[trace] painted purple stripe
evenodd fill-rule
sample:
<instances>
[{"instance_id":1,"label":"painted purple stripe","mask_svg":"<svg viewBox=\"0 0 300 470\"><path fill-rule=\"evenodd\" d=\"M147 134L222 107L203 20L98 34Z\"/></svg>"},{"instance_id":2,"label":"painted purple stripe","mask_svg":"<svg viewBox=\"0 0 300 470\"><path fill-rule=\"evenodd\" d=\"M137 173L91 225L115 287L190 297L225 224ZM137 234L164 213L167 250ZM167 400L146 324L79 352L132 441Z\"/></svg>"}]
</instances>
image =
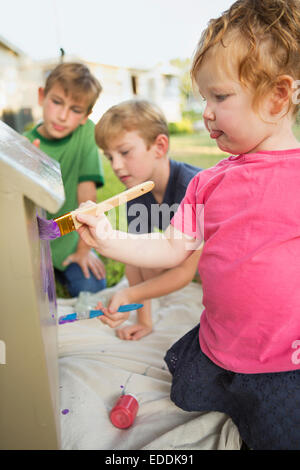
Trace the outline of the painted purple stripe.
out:
<instances>
[{"instance_id":1,"label":"painted purple stripe","mask_svg":"<svg viewBox=\"0 0 300 470\"><path fill-rule=\"evenodd\" d=\"M57 223L53 220L48 220L41 217L37 215L38 228L39 230L39 235L42 240L50 240L55 239L61 236L61 234Z\"/></svg>"}]
</instances>

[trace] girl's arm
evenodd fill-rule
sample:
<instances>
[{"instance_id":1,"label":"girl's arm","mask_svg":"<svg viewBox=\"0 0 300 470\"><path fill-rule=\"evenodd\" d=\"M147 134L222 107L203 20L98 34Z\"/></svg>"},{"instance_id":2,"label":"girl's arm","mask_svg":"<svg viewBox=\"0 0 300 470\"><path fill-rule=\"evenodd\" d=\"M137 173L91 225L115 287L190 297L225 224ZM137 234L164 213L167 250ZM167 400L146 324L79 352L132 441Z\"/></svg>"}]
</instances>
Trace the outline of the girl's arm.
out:
<instances>
[{"instance_id":1,"label":"girl's arm","mask_svg":"<svg viewBox=\"0 0 300 470\"><path fill-rule=\"evenodd\" d=\"M150 279L139 284L126 288L122 294L128 303L137 303L145 300L163 296L166 295L183 287L193 280L195 275L200 257L202 252L202 248L196 251L182 263L174 268L165 271L156 277ZM116 312L120 306L121 295L119 296L117 292L112 298L109 307L109 312Z\"/></svg>"},{"instance_id":2,"label":"girl's arm","mask_svg":"<svg viewBox=\"0 0 300 470\"><path fill-rule=\"evenodd\" d=\"M175 229L171 224L167 229L164 234L158 233L152 234L136 235L114 230L106 216L103 213L96 217L91 215L83 214L78 214L76 219L83 224L77 231L86 244L94 248L104 256L117 260L123 263L148 268L171 268L183 262L193 251L199 247L200 241L196 241L192 238Z\"/></svg>"}]
</instances>

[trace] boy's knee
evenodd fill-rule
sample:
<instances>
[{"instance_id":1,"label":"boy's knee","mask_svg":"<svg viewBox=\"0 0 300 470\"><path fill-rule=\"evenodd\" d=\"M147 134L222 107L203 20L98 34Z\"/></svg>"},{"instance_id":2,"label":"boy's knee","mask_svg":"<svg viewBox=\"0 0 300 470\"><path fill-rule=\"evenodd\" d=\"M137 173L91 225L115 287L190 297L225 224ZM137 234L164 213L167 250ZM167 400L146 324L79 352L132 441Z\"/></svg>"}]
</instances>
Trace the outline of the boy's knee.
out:
<instances>
[{"instance_id":1,"label":"boy's knee","mask_svg":"<svg viewBox=\"0 0 300 470\"><path fill-rule=\"evenodd\" d=\"M164 271L166 270L162 269L153 269L141 268L141 274L144 281L151 279L158 276L159 275Z\"/></svg>"},{"instance_id":2,"label":"boy's knee","mask_svg":"<svg viewBox=\"0 0 300 470\"><path fill-rule=\"evenodd\" d=\"M134 285L139 283L143 281L142 275L141 272L141 268L134 266L130 265L126 265L125 268L125 275L130 285Z\"/></svg>"},{"instance_id":3,"label":"boy's knee","mask_svg":"<svg viewBox=\"0 0 300 470\"><path fill-rule=\"evenodd\" d=\"M126 265L125 270L125 274L129 282L129 284L136 284L147 280L155 277L162 273L165 269L156 269L142 268L130 265Z\"/></svg>"},{"instance_id":4,"label":"boy's knee","mask_svg":"<svg viewBox=\"0 0 300 470\"><path fill-rule=\"evenodd\" d=\"M63 273L65 284L69 292L72 297L77 297L80 292L84 291L88 292L95 293L102 290L107 287L106 279L97 279L90 270L90 278L85 278L82 270L80 266L76 263L71 263Z\"/></svg>"},{"instance_id":5,"label":"boy's knee","mask_svg":"<svg viewBox=\"0 0 300 470\"><path fill-rule=\"evenodd\" d=\"M91 277L87 279L85 278L80 279L82 280L77 280L73 282L69 282L67 285L67 288L69 292L72 297L77 297L80 293L81 292L86 292L95 293L100 291L106 288L106 279L103 279L99 280L94 277Z\"/></svg>"}]
</instances>

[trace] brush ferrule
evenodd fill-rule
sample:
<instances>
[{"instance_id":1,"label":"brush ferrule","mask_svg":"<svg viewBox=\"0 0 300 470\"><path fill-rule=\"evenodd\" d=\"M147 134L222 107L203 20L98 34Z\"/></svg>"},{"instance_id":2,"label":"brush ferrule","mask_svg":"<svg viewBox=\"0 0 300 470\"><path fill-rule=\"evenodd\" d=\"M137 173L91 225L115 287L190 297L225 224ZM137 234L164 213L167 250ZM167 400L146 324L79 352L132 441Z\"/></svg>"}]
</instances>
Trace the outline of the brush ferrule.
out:
<instances>
[{"instance_id":1,"label":"brush ferrule","mask_svg":"<svg viewBox=\"0 0 300 470\"><path fill-rule=\"evenodd\" d=\"M54 219L54 220L57 224L59 228L60 232L62 236L71 232L75 230L75 228L73 220L71 213L69 213L64 215Z\"/></svg>"}]
</instances>

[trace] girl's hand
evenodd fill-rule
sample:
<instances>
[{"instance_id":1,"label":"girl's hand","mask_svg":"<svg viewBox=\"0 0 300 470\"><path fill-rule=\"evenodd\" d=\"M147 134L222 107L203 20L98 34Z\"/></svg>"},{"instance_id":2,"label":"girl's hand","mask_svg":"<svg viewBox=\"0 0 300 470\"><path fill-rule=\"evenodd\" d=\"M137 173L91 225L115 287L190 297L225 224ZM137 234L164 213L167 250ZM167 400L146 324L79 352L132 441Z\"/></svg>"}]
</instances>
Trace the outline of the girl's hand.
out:
<instances>
[{"instance_id":1,"label":"girl's hand","mask_svg":"<svg viewBox=\"0 0 300 470\"><path fill-rule=\"evenodd\" d=\"M128 287L129 288L125 288L118 291L114 294L111 297L108 305L108 309L110 313L116 313L118 310L120 306L129 304L134 302L135 301L131 294L132 294L132 288Z\"/></svg>"},{"instance_id":2,"label":"girl's hand","mask_svg":"<svg viewBox=\"0 0 300 470\"><path fill-rule=\"evenodd\" d=\"M130 312L126 312L122 313L117 311L121 305L133 303L140 299L136 296L135 287L133 286L121 290L115 293L110 300L109 304L109 308L105 310L105 315L99 317L103 323L105 323L114 328L118 326L128 319L130 315ZM152 332L152 320L145 319L141 311L138 315L138 321L136 324L127 326L116 331L118 338L125 340L138 340Z\"/></svg>"},{"instance_id":3,"label":"girl's hand","mask_svg":"<svg viewBox=\"0 0 300 470\"><path fill-rule=\"evenodd\" d=\"M76 217L79 222L83 224L77 231L84 242L89 246L94 248L98 251L101 251L102 242L112 237L114 232L112 227L107 217L103 214L96 216L85 214L77 214Z\"/></svg>"},{"instance_id":4,"label":"girl's hand","mask_svg":"<svg viewBox=\"0 0 300 470\"><path fill-rule=\"evenodd\" d=\"M120 325L129 318L130 312L119 312L117 311L119 307L114 311L106 307L101 303L103 302L98 302L96 309L98 310L102 310L103 314L98 317L99 320L106 325L110 326L110 328L115 328L115 327ZM123 305L125 304L121 304L119 305Z\"/></svg>"},{"instance_id":5,"label":"girl's hand","mask_svg":"<svg viewBox=\"0 0 300 470\"><path fill-rule=\"evenodd\" d=\"M106 324L112 328L114 328L118 326L128 319L130 315L130 312L120 312L110 313L107 308L99 308L103 311L104 315L98 317L101 322L105 324Z\"/></svg>"},{"instance_id":6,"label":"girl's hand","mask_svg":"<svg viewBox=\"0 0 300 470\"><path fill-rule=\"evenodd\" d=\"M104 315L99 317L99 319L102 323L106 324L112 328L114 328L118 326L128 319L130 315L130 312L118 312L119 307L122 305L126 305L133 302L130 296L130 288L126 288L119 291L114 294L110 299L108 308L103 307L101 302L98 303L97 307L103 311Z\"/></svg>"}]
</instances>

